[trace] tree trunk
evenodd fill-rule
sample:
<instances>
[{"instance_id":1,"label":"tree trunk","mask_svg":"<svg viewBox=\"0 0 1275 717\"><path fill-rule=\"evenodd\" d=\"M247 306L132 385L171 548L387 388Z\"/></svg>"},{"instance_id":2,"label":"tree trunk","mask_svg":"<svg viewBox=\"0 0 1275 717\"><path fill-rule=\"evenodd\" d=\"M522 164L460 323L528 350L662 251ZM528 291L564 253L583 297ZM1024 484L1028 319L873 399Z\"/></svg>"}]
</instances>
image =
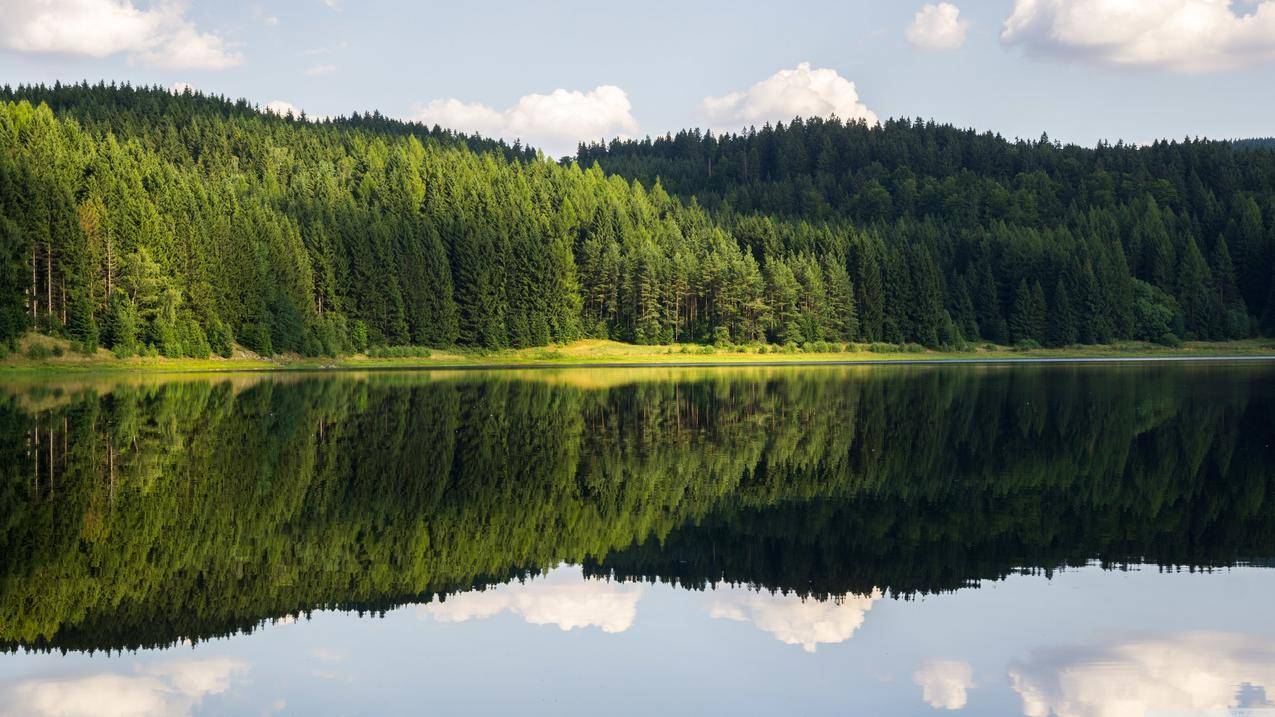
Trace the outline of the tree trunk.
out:
<instances>
[{"instance_id":1,"label":"tree trunk","mask_svg":"<svg viewBox=\"0 0 1275 717\"><path fill-rule=\"evenodd\" d=\"M51 243L46 244L46 315L51 329L53 320L52 297L52 275L51 262L52 252Z\"/></svg>"}]
</instances>

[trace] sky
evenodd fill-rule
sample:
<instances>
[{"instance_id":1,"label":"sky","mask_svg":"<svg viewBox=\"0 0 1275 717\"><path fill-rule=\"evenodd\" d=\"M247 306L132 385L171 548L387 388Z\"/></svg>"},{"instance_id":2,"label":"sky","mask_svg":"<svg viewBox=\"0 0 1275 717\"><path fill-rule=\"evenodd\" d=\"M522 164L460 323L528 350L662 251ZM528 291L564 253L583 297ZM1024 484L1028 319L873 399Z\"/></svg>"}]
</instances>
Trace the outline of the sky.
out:
<instances>
[{"instance_id":1,"label":"sky","mask_svg":"<svg viewBox=\"0 0 1275 717\"><path fill-rule=\"evenodd\" d=\"M324 116L376 109L387 115L528 142L556 155L571 152L579 140L656 135L691 126L721 131L818 114L873 122L893 117L918 117L1033 139L1042 135L1090 146L1100 140L1139 142L1191 136L1222 138L1275 135L1275 0L1028 0L744 2L650 0L637 6L589 1L392 2L388 0L222 0L0 0L0 83L128 81L246 98L262 107Z\"/></svg>"}]
</instances>

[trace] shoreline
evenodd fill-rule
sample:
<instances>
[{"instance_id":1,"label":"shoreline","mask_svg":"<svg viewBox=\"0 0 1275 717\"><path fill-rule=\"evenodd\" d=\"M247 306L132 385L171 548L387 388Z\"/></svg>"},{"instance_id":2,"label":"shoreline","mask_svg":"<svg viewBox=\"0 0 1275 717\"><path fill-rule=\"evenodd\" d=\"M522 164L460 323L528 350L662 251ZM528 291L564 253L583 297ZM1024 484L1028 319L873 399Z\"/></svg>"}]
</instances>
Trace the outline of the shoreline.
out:
<instances>
[{"instance_id":1,"label":"shoreline","mask_svg":"<svg viewBox=\"0 0 1275 717\"><path fill-rule=\"evenodd\" d=\"M751 350L716 349L690 345L650 347L596 340L553 347L503 350L484 354L441 351L423 357L375 358L360 355L335 358L274 357L269 359L243 353L231 358L194 359L151 357L116 358L103 351L92 357L65 351L62 356L34 359L18 353L0 361L0 379L51 376L114 374L153 375L181 373L240 373L348 371L456 371L548 369L786 367L909 365L971 365L1226 362L1275 361L1275 340L1259 339L1235 342L1193 343L1176 349L1149 344L1126 344L1017 351L1007 347L983 348L972 351L906 351L886 352L852 351L818 353L761 353ZM55 339L28 337L28 341L52 344Z\"/></svg>"}]
</instances>

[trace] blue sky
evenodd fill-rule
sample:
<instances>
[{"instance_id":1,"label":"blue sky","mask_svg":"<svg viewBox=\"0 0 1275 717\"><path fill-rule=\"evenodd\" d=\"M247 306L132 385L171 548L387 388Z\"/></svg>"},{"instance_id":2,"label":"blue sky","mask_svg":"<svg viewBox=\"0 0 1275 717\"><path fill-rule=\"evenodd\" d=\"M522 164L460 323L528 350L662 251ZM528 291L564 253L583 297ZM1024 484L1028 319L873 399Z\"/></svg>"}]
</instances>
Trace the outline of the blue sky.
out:
<instances>
[{"instance_id":1,"label":"blue sky","mask_svg":"<svg viewBox=\"0 0 1275 717\"><path fill-rule=\"evenodd\" d=\"M0 81L11 83L112 79L195 88L322 115L369 109L532 141L556 153L570 150L576 140L607 136L656 134L687 126L732 128L800 113L878 118L916 116L1033 138L1046 131L1057 139L1090 144L1102 139L1143 142L1162 137L1275 135L1275 0L957 0L953 3L836 1L796 3L680 2L657 0L634 6L589 2L404 3L385 0L260 0L256 2L146 2L142 0L0 0Z\"/></svg>"}]
</instances>

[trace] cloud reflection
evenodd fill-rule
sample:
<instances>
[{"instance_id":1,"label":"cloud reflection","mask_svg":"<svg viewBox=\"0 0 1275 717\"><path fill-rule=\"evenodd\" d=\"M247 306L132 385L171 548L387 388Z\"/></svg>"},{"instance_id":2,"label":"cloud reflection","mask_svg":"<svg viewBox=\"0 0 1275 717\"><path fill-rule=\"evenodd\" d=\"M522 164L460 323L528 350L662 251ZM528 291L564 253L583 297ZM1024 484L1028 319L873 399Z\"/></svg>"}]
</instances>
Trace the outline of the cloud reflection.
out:
<instances>
[{"instance_id":1,"label":"cloud reflection","mask_svg":"<svg viewBox=\"0 0 1275 717\"><path fill-rule=\"evenodd\" d=\"M558 569L546 576L524 583L512 583L485 590L461 593L422 607L421 613L441 622L460 622L488 618L503 612L510 612L535 625L555 625L567 631L577 628L596 627L607 633L620 633L630 628L635 620L637 603L645 592L644 586L589 579L566 569Z\"/></svg>"},{"instance_id":2,"label":"cloud reflection","mask_svg":"<svg viewBox=\"0 0 1275 717\"><path fill-rule=\"evenodd\" d=\"M813 653L819 644L833 644L845 641L863 624L866 614L883 595L878 590L869 595L848 595L835 600L822 601L801 598L795 595L765 594L739 588L718 588L709 605L709 617L750 622L759 629L769 633L784 644L799 645L806 651Z\"/></svg>"},{"instance_id":3,"label":"cloud reflection","mask_svg":"<svg viewBox=\"0 0 1275 717\"><path fill-rule=\"evenodd\" d=\"M1008 677L1021 698L1026 717L1114 717L1161 713L1225 713L1229 710L1270 705L1265 695L1275 690L1275 641L1233 633L1193 632L1157 638L1048 650L1034 653L1027 660L1011 665Z\"/></svg>"},{"instance_id":4,"label":"cloud reflection","mask_svg":"<svg viewBox=\"0 0 1275 717\"><path fill-rule=\"evenodd\" d=\"M967 691L975 686L972 667L967 662L947 660L931 660L922 664L920 668L913 673L913 681L922 688L922 698L935 709L960 710L967 705Z\"/></svg>"},{"instance_id":5,"label":"cloud reflection","mask_svg":"<svg viewBox=\"0 0 1275 717\"><path fill-rule=\"evenodd\" d=\"M199 660L176 660L148 666L131 675L104 673L73 677L51 677L22 680L3 689L0 715L45 717L178 717L191 714L206 696L221 693L229 688L232 678L247 671L248 664L227 658L212 658Z\"/></svg>"}]
</instances>

